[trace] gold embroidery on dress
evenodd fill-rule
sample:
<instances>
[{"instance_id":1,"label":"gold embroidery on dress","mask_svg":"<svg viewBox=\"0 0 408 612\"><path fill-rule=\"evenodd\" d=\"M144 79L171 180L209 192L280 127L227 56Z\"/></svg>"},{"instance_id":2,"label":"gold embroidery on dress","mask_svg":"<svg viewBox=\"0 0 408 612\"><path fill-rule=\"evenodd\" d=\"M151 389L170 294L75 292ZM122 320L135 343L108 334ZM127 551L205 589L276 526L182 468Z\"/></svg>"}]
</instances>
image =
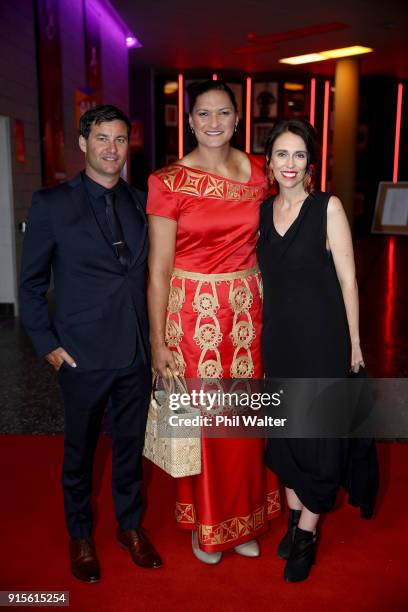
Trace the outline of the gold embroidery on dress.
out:
<instances>
[{"instance_id":1,"label":"gold embroidery on dress","mask_svg":"<svg viewBox=\"0 0 408 612\"><path fill-rule=\"evenodd\" d=\"M178 165L171 165L155 172L155 175L163 181L170 191L183 193L194 196L235 201L246 200L255 200L262 196L263 189L263 185L249 185L231 181L223 178L218 178L204 172L199 172L187 167Z\"/></svg>"},{"instance_id":2,"label":"gold embroidery on dress","mask_svg":"<svg viewBox=\"0 0 408 612\"><path fill-rule=\"evenodd\" d=\"M194 337L193 338L196 343L201 349L201 353L198 365L197 373L200 378L218 378L222 376L223 372L220 353L218 347L222 340L223 336L217 316L217 312L219 308L219 303L216 286L214 282L207 282L199 281L197 286L192 304L193 309L197 314ZM211 292L205 290L201 293L203 285L209 285ZM207 353L213 353L213 358L207 358Z\"/></svg>"},{"instance_id":3,"label":"gold embroidery on dress","mask_svg":"<svg viewBox=\"0 0 408 612\"><path fill-rule=\"evenodd\" d=\"M243 198L249 200L258 197L259 193L259 188L256 186L243 186L242 193Z\"/></svg>"},{"instance_id":4,"label":"gold embroidery on dress","mask_svg":"<svg viewBox=\"0 0 408 612\"><path fill-rule=\"evenodd\" d=\"M195 524L196 522L195 512L193 504L184 503L176 502L175 507L175 515L176 521L182 523Z\"/></svg>"},{"instance_id":5,"label":"gold embroidery on dress","mask_svg":"<svg viewBox=\"0 0 408 612\"><path fill-rule=\"evenodd\" d=\"M229 302L234 313L232 330L230 336L235 349L230 369L231 378L249 378L253 376L254 370L254 366L250 347L255 337L255 330L250 313L250 309L253 302L253 298L249 284L247 279L241 279L234 288L234 281L230 282Z\"/></svg>"},{"instance_id":6,"label":"gold embroidery on dress","mask_svg":"<svg viewBox=\"0 0 408 612\"><path fill-rule=\"evenodd\" d=\"M187 173L185 179L183 183L183 187L184 188L180 189L180 184L176 190L177 191L183 191L183 192L191 195L200 196L204 187L204 177L199 175L195 175L195 176L191 173Z\"/></svg>"},{"instance_id":7,"label":"gold embroidery on dress","mask_svg":"<svg viewBox=\"0 0 408 612\"><path fill-rule=\"evenodd\" d=\"M180 346L184 334L182 329L181 310L185 300L185 279L181 279L181 286L175 285L173 282L176 277L172 277L170 283L170 289L168 302L166 322L165 341L168 346L174 349L175 355L174 355L176 363L181 375L184 375L186 365Z\"/></svg>"},{"instance_id":8,"label":"gold embroidery on dress","mask_svg":"<svg viewBox=\"0 0 408 612\"><path fill-rule=\"evenodd\" d=\"M227 282L238 279L244 279L253 276L260 278L259 270L259 266L257 265L239 271L224 273L206 274L186 271L175 267L173 271L173 276L193 281L220 282L227 281Z\"/></svg>"},{"instance_id":9,"label":"gold embroidery on dress","mask_svg":"<svg viewBox=\"0 0 408 612\"><path fill-rule=\"evenodd\" d=\"M254 276L261 296L262 288L258 266L233 273L213 274L206 275L175 269L171 278L166 327L166 343L175 353L175 357L181 373L185 373L186 363L180 346L183 336L181 310L185 300L185 280L197 281L197 285L192 303L192 309L197 315L193 339L201 350L197 368L198 378L216 379L222 377L224 372L219 346L223 340L223 336L217 314L220 306L217 290L217 283L229 282L229 303L233 313L232 327L229 336L234 347L234 352L230 368L230 378L251 378L254 373L254 365L250 347L256 336L250 310L254 299L249 282Z\"/></svg>"},{"instance_id":10,"label":"gold embroidery on dress","mask_svg":"<svg viewBox=\"0 0 408 612\"><path fill-rule=\"evenodd\" d=\"M281 507L280 502L280 494L279 490L274 491L268 492L267 497L267 516L270 516L275 513L280 512Z\"/></svg>"},{"instance_id":11,"label":"gold embroidery on dress","mask_svg":"<svg viewBox=\"0 0 408 612\"><path fill-rule=\"evenodd\" d=\"M261 300L262 302L263 300L263 283L262 276L259 274L258 273L255 277L257 282L259 293Z\"/></svg>"},{"instance_id":12,"label":"gold embroidery on dress","mask_svg":"<svg viewBox=\"0 0 408 612\"><path fill-rule=\"evenodd\" d=\"M198 524L199 543L206 545L222 545L229 542L237 540L243 536L251 535L264 526L266 518L280 511L280 497L279 490L268 492L266 503L257 508L251 513L245 516L234 517L213 525ZM176 522L191 525L197 525L197 520L194 505L190 503L186 503L176 502L175 509Z\"/></svg>"},{"instance_id":13,"label":"gold embroidery on dress","mask_svg":"<svg viewBox=\"0 0 408 612\"><path fill-rule=\"evenodd\" d=\"M165 168L157 171L156 174L159 178L161 178L170 191L174 191L174 185L176 178L179 173L179 168L175 166L169 166Z\"/></svg>"},{"instance_id":14,"label":"gold embroidery on dress","mask_svg":"<svg viewBox=\"0 0 408 612\"><path fill-rule=\"evenodd\" d=\"M245 516L236 517L221 522L215 525L204 525L200 524L198 529L199 537L199 542L204 545L221 545L235 541L244 536L251 535L263 527L265 520L265 506L262 505L251 513Z\"/></svg>"},{"instance_id":15,"label":"gold embroidery on dress","mask_svg":"<svg viewBox=\"0 0 408 612\"><path fill-rule=\"evenodd\" d=\"M227 186L227 199L232 200L240 200L241 198L241 185L232 183L228 183Z\"/></svg>"},{"instance_id":16,"label":"gold embroidery on dress","mask_svg":"<svg viewBox=\"0 0 408 612\"><path fill-rule=\"evenodd\" d=\"M208 176L208 181L203 194L205 197L212 198L223 198L224 192L223 194L224 183L224 179L218 179L214 177Z\"/></svg>"}]
</instances>

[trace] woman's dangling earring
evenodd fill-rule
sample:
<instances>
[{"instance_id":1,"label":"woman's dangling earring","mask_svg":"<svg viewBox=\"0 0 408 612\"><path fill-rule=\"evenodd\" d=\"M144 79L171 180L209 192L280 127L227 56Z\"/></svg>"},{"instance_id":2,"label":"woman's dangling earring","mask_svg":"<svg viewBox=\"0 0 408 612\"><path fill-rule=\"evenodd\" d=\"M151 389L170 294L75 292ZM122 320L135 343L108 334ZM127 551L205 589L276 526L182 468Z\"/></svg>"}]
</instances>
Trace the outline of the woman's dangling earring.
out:
<instances>
[{"instance_id":1,"label":"woman's dangling earring","mask_svg":"<svg viewBox=\"0 0 408 612\"><path fill-rule=\"evenodd\" d=\"M236 124L234 130L235 134L236 133L238 128L238 124Z\"/></svg>"},{"instance_id":2,"label":"woman's dangling earring","mask_svg":"<svg viewBox=\"0 0 408 612\"><path fill-rule=\"evenodd\" d=\"M271 188L277 190L277 185L275 177L272 169L270 163L271 163L271 159L266 156L265 160L264 171L267 178L267 180Z\"/></svg>"},{"instance_id":3,"label":"woman's dangling earring","mask_svg":"<svg viewBox=\"0 0 408 612\"><path fill-rule=\"evenodd\" d=\"M274 175L273 169L271 168L270 163L271 160L267 158L265 161L265 172L267 179L267 181L269 185L270 195L275 195L277 194L279 190L278 188L278 184Z\"/></svg>"},{"instance_id":4,"label":"woman's dangling earring","mask_svg":"<svg viewBox=\"0 0 408 612\"><path fill-rule=\"evenodd\" d=\"M312 168L313 167L309 166L304 176L303 180L303 184L304 188L307 193L310 193L312 184Z\"/></svg>"},{"instance_id":5,"label":"woman's dangling earring","mask_svg":"<svg viewBox=\"0 0 408 612\"><path fill-rule=\"evenodd\" d=\"M193 127L191 125L190 128L191 132L194 136L195 134L195 132Z\"/></svg>"}]
</instances>

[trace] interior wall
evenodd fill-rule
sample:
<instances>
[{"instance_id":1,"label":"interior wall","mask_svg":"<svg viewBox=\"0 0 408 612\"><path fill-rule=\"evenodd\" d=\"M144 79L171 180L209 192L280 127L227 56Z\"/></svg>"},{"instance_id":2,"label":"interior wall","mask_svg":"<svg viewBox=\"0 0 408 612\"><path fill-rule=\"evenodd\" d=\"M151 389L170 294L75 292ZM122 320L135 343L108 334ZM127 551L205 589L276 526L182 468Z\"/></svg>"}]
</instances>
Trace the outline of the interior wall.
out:
<instances>
[{"instance_id":1,"label":"interior wall","mask_svg":"<svg viewBox=\"0 0 408 612\"><path fill-rule=\"evenodd\" d=\"M59 0L62 61L64 107L65 155L67 177L71 177L83 167L83 157L78 148L78 129L75 116L75 89L86 87L84 22L83 3L79 1L65 0ZM128 49L125 44L123 31L97 0L86 0L92 4L95 11L99 16L101 54L102 76L102 103L116 105L127 114L129 109Z\"/></svg>"},{"instance_id":2,"label":"interior wall","mask_svg":"<svg viewBox=\"0 0 408 612\"><path fill-rule=\"evenodd\" d=\"M17 230L17 225L26 218L33 191L41 187L41 156L39 132L39 115L37 83L36 49L33 2L16 2L12 0L1 0L0 8L0 115L11 118L10 128L12 156L12 184L14 207L16 258L19 262L22 243L22 234ZM23 121L25 152L25 162L17 162L16 155L15 120Z\"/></svg>"},{"instance_id":3,"label":"interior wall","mask_svg":"<svg viewBox=\"0 0 408 612\"><path fill-rule=\"evenodd\" d=\"M147 176L156 166L156 127L155 106L156 102L155 97L155 71L151 68L138 68L136 63L135 67L130 69L129 78L131 84L129 94L130 107L129 111L132 119L141 122L142 128L142 146L137 148L133 148L131 152L131 181L133 185L143 190L147 190Z\"/></svg>"}]
</instances>

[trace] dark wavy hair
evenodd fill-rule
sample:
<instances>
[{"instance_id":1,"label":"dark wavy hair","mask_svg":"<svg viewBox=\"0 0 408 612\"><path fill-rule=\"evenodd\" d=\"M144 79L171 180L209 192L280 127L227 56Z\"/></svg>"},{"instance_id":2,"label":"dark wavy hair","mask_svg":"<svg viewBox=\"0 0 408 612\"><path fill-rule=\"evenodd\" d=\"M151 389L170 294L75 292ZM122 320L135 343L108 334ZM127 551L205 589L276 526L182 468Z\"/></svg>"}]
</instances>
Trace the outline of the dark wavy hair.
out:
<instances>
[{"instance_id":1,"label":"dark wavy hair","mask_svg":"<svg viewBox=\"0 0 408 612\"><path fill-rule=\"evenodd\" d=\"M288 120L282 120L278 121L268 134L265 145L265 154L268 166L270 162L272 154L273 146L278 137L287 132L290 132L302 138L306 146L308 165L314 165L320 160L320 148L318 141L316 130L308 121L300 119L290 119Z\"/></svg>"},{"instance_id":2,"label":"dark wavy hair","mask_svg":"<svg viewBox=\"0 0 408 612\"><path fill-rule=\"evenodd\" d=\"M224 91L229 97L235 111L236 112L238 111L238 107L234 92L232 90L226 83L220 80L207 80L207 81L191 83L188 88L188 92L190 108L190 114L194 108L194 107L199 96L210 91Z\"/></svg>"},{"instance_id":3,"label":"dark wavy hair","mask_svg":"<svg viewBox=\"0 0 408 612\"><path fill-rule=\"evenodd\" d=\"M90 109L83 114L80 118L79 127L79 133L86 139L88 138L93 124L97 125L103 122L108 122L116 120L119 120L125 123L127 128L128 139L130 138L131 128L131 123L129 117L118 108L112 105L101 105Z\"/></svg>"}]
</instances>

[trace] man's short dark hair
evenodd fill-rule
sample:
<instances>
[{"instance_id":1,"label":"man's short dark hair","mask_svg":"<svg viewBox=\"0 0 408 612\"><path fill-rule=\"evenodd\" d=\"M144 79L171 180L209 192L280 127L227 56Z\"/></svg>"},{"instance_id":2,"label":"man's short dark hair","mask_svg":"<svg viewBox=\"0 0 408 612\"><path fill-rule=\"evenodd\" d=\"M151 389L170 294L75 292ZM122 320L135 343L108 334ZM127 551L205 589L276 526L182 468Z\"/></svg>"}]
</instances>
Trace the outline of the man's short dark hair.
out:
<instances>
[{"instance_id":1,"label":"man's short dark hair","mask_svg":"<svg viewBox=\"0 0 408 612\"><path fill-rule=\"evenodd\" d=\"M116 120L122 121L126 124L128 136L130 140L131 126L131 122L127 115L118 108L112 105L99 105L87 111L80 117L79 128L80 135L87 139L90 133L93 124L97 125L103 122L108 122Z\"/></svg>"}]
</instances>

